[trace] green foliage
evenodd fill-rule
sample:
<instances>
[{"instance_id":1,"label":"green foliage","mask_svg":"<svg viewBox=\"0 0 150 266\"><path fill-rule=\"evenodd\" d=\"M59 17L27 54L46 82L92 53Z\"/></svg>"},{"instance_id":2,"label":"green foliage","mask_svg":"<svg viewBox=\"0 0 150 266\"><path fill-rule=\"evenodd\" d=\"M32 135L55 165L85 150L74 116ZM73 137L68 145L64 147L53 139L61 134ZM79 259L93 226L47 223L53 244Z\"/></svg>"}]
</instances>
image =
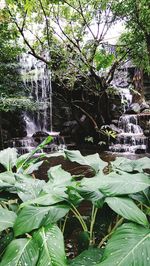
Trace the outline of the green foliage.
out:
<instances>
[{"instance_id":1,"label":"green foliage","mask_svg":"<svg viewBox=\"0 0 150 266\"><path fill-rule=\"evenodd\" d=\"M117 264L121 266L131 265L148 266L149 264L149 256L150 230L142 227L138 225L131 223L126 223L116 230L112 237L108 242L108 243L104 252L103 261L99 264L96 266L106 266L110 265L115 266Z\"/></svg>"},{"instance_id":2,"label":"green foliage","mask_svg":"<svg viewBox=\"0 0 150 266\"><path fill-rule=\"evenodd\" d=\"M149 1L142 0L138 1L130 0L124 1L126 0L123 0L119 1L113 1L113 4L114 12L116 16L124 20L126 28L126 32L124 33L123 34L120 40L121 47L121 51L129 49L129 53L134 62L138 67L142 68L149 73L150 69L150 37L149 39L150 33L150 20Z\"/></svg>"},{"instance_id":3,"label":"green foliage","mask_svg":"<svg viewBox=\"0 0 150 266\"><path fill-rule=\"evenodd\" d=\"M62 154L66 160L76 162L80 165L86 165L93 170L93 178L88 178L84 177L79 181L78 176L74 176L62 169L61 165L51 167L48 172L48 181L35 179L31 174L43 161L43 155L35 159L33 155L42 147L52 140L49 137L31 153L18 157L15 149L8 149L1 151L0 163L4 166L6 170L0 174L0 188L2 195L1 199L0 216L1 234L8 236L9 241L6 241L2 248L1 261L1 265L49 265L53 266L80 265L113 265L117 262L124 266L136 264L137 260L139 266L148 265L147 262L150 255L148 250L150 232L149 228L149 224L146 216L149 212L149 194L150 182L149 175L145 173L145 169L149 168L149 158L140 159L140 169L138 165L139 160L135 161L119 158L110 164L108 174L104 174L104 169L108 164L100 159L98 154L86 156L82 156L79 151L71 151L65 150ZM86 248L90 245L89 249L85 251L71 261L66 258L65 249L65 242L63 233L71 216L71 212L79 222L84 232L81 232L82 237L82 241L86 241ZM107 204L117 215L117 219L110 223L109 230L103 238L98 239L100 242L99 247L103 246L103 249L95 248L93 245L95 241L96 234L94 226L98 209L102 209ZM86 200L92 204L92 209L91 218L86 219L80 212L80 204ZM9 238L10 228L13 232L13 236ZM142 197L142 193L146 196L146 200ZM141 166L143 170L141 174Z\"/></svg>"},{"instance_id":4,"label":"green foliage","mask_svg":"<svg viewBox=\"0 0 150 266\"><path fill-rule=\"evenodd\" d=\"M77 257L71 261L69 265L73 266L86 265L86 266L97 265L98 261L99 263L102 257L103 251L103 250L96 248L92 248L90 247L89 249L84 251Z\"/></svg>"},{"instance_id":5,"label":"green foliage","mask_svg":"<svg viewBox=\"0 0 150 266\"><path fill-rule=\"evenodd\" d=\"M37 244L31 239L29 238L21 238L19 239L13 240L8 246L4 255L3 259L1 263L2 266L11 265L11 266L20 265L30 265L35 266L37 262L39 253Z\"/></svg>"},{"instance_id":6,"label":"green foliage","mask_svg":"<svg viewBox=\"0 0 150 266\"><path fill-rule=\"evenodd\" d=\"M44 265L65 266L67 266L67 262L66 257L64 245L62 232L61 231L56 225L51 225L53 224L46 226L41 228L34 236L34 238L38 244L40 249L41 249L39 260L37 265L41 266Z\"/></svg>"},{"instance_id":7,"label":"green foliage","mask_svg":"<svg viewBox=\"0 0 150 266\"><path fill-rule=\"evenodd\" d=\"M105 50L104 49L102 50L97 51L94 58L94 63L95 61L97 71L99 71L99 70L107 68L111 66L114 60L115 59L113 54L107 54Z\"/></svg>"},{"instance_id":8,"label":"green foliage","mask_svg":"<svg viewBox=\"0 0 150 266\"><path fill-rule=\"evenodd\" d=\"M18 34L16 30L12 24L10 24L10 21L8 15L4 10L0 10L0 110L3 111L7 111L11 110L13 111L17 109L31 109L31 100L26 98L25 97L25 89L19 71L19 67L20 67L19 63L18 58L22 50L18 44L17 45Z\"/></svg>"}]
</instances>

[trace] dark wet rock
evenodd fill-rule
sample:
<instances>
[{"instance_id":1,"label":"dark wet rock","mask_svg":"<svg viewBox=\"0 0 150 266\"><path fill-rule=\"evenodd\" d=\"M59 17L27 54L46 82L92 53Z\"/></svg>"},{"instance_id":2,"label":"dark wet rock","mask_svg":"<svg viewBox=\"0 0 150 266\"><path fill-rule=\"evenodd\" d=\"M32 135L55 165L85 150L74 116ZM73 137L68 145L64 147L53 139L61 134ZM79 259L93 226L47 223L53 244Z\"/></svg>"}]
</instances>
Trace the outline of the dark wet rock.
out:
<instances>
[{"instance_id":1,"label":"dark wet rock","mask_svg":"<svg viewBox=\"0 0 150 266\"><path fill-rule=\"evenodd\" d=\"M50 135L46 132L42 131L37 131L39 132L35 132L32 136L33 138L40 137L46 137Z\"/></svg>"},{"instance_id":2,"label":"dark wet rock","mask_svg":"<svg viewBox=\"0 0 150 266\"><path fill-rule=\"evenodd\" d=\"M150 109L145 109L141 112L144 113L149 113L150 115Z\"/></svg>"},{"instance_id":3,"label":"dark wet rock","mask_svg":"<svg viewBox=\"0 0 150 266\"><path fill-rule=\"evenodd\" d=\"M148 129L144 130L144 135L148 137L150 136L150 130L146 130Z\"/></svg>"},{"instance_id":4,"label":"dark wet rock","mask_svg":"<svg viewBox=\"0 0 150 266\"><path fill-rule=\"evenodd\" d=\"M135 154L144 154L146 152L145 149L137 149L135 152Z\"/></svg>"},{"instance_id":5,"label":"dark wet rock","mask_svg":"<svg viewBox=\"0 0 150 266\"><path fill-rule=\"evenodd\" d=\"M77 121L73 120L74 121L68 121L63 124L63 127L71 127L71 128L78 124Z\"/></svg>"},{"instance_id":6,"label":"dark wet rock","mask_svg":"<svg viewBox=\"0 0 150 266\"><path fill-rule=\"evenodd\" d=\"M39 131L35 133L32 135L32 137L34 140L35 141L38 143L39 143L45 138L48 136L49 136L49 134L45 132L41 131Z\"/></svg>"}]
</instances>

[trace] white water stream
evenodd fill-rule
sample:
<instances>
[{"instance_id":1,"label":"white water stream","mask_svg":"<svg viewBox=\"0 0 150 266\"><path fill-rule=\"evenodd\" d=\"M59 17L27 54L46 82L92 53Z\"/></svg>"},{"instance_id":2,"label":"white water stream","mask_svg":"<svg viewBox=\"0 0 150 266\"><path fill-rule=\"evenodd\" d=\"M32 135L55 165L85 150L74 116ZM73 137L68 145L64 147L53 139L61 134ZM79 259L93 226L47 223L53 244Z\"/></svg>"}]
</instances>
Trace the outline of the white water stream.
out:
<instances>
[{"instance_id":1,"label":"white water stream","mask_svg":"<svg viewBox=\"0 0 150 266\"><path fill-rule=\"evenodd\" d=\"M20 59L21 68L21 72L25 86L30 92L29 97L33 98L33 99L36 103L38 105L38 109L34 112L26 112L24 116L24 117L26 124L27 136L32 136L35 132L40 131L49 132L53 132L52 113L52 87L51 72L47 67L47 65L43 62L38 60L31 55L29 54L23 54L21 58Z\"/></svg>"}]
</instances>

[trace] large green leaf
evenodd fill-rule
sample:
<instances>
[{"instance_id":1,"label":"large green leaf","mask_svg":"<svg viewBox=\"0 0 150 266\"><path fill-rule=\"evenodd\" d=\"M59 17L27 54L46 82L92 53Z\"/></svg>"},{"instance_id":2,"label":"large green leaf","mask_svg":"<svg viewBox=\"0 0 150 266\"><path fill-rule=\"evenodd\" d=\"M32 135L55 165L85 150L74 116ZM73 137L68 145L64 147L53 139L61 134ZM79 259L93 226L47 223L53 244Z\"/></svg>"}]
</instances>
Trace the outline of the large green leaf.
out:
<instances>
[{"instance_id":1,"label":"large green leaf","mask_svg":"<svg viewBox=\"0 0 150 266\"><path fill-rule=\"evenodd\" d=\"M100 181L99 177L95 177L91 178L83 178L80 184L79 188L77 188L78 191L81 196L85 199L90 201L97 207L101 207L102 205L102 199L105 197L103 193L98 189L99 187L99 181Z\"/></svg>"},{"instance_id":2,"label":"large green leaf","mask_svg":"<svg viewBox=\"0 0 150 266\"><path fill-rule=\"evenodd\" d=\"M89 249L84 251L79 255L72 260L70 261L69 265L74 266L88 266L95 265L100 262L101 258L102 258L103 250L98 248L89 248Z\"/></svg>"},{"instance_id":3,"label":"large green leaf","mask_svg":"<svg viewBox=\"0 0 150 266\"><path fill-rule=\"evenodd\" d=\"M63 236L60 230L57 226L58 225L49 225L51 226L42 227L36 234L35 232L34 238L38 244L40 249L41 250L39 259L37 265L38 266L50 265L51 266L66 266L67 264L65 252L64 247L64 243Z\"/></svg>"},{"instance_id":4,"label":"large green leaf","mask_svg":"<svg viewBox=\"0 0 150 266\"><path fill-rule=\"evenodd\" d=\"M0 180L0 191L4 190L11 191L9 190L14 190L14 186L11 184L4 182Z\"/></svg>"},{"instance_id":5,"label":"large green leaf","mask_svg":"<svg viewBox=\"0 0 150 266\"><path fill-rule=\"evenodd\" d=\"M2 172L4 173L0 173L0 180L7 183L11 184L15 184L15 178L13 173L11 172Z\"/></svg>"},{"instance_id":6,"label":"large green leaf","mask_svg":"<svg viewBox=\"0 0 150 266\"><path fill-rule=\"evenodd\" d=\"M16 215L14 212L8 210L1 207L0 208L0 231L4 231L3 230L8 228L13 227L15 220L17 216Z\"/></svg>"},{"instance_id":7,"label":"large green leaf","mask_svg":"<svg viewBox=\"0 0 150 266\"><path fill-rule=\"evenodd\" d=\"M131 160L127 158L121 157L116 157L115 161L111 162L111 165L113 170L118 169L122 171L129 172L133 172L134 168L134 160Z\"/></svg>"},{"instance_id":8,"label":"large green leaf","mask_svg":"<svg viewBox=\"0 0 150 266\"><path fill-rule=\"evenodd\" d=\"M8 246L0 264L2 266L25 266L25 265L30 266L35 266L37 262L39 253L39 250L37 244L31 239L27 239L21 238L23 239L17 239L12 241Z\"/></svg>"},{"instance_id":9,"label":"large green leaf","mask_svg":"<svg viewBox=\"0 0 150 266\"><path fill-rule=\"evenodd\" d=\"M96 193L97 195L98 190L103 194L106 196L124 195L127 194L135 193L143 190L149 187L150 185L150 180L148 176L143 173L137 174L122 173L118 174L114 172L111 173L107 175L105 175L102 173L97 174L95 177L91 178L83 178L81 182L80 183L80 190L87 193L89 192L91 195L91 192L95 194Z\"/></svg>"},{"instance_id":10,"label":"large green leaf","mask_svg":"<svg viewBox=\"0 0 150 266\"><path fill-rule=\"evenodd\" d=\"M18 216L14 225L14 231L16 236L21 235L25 233L30 232L34 229L37 229L44 224L45 225L53 223L55 223L64 216L65 216L69 209L68 207L64 206L54 205L56 206L45 207L41 207L29 206L25 207L19 212Z\"/></svg>"},{"instance_id":11,"label":"large green leaf","mask_svg":"<svg viewBox=\"0 0 150 266\"><path fill-rule=\"evenodd\" d=\"M35 179L30 176L22 174L17 174L16 177L17 181L15 185L15 188L19 190L18 192L18 196L20 197L22 201L26 201L30 200L35 199L39 196L41 191L42 191L42 187L46 184L44 180Z\"/></svg>"},{"instance_id":12,"label":"large green leaf","mask_svg":"<svg viewBox=\"0 0 150 266\"><path fill-rule=\"evenodd\" d=\"M141 158L136 160L132 160L125 158L121 157L117 157L116 160L111 163L111 164L113 168L114 169L118 169L122 171L129 172L137 171L139 172L143 172L144 169L150 169L150 158L146 157Z\"/></svg>"},{"instance_id":13,"label":"large green leaf","mask_svg":"<svg viewBox=\"0 0 150 266\"><path fill-rule=\"evenodd\" d=\"M134 170L139 172L143 172L143 170L148 169L150 169L150 158L146 157L142 157L144 158L141 158L137 160L134 161Z\"/></svg>"},{"instance_id":14,"label":"large green leaf","mask_svg":"<svg viewBox=\"0 0 150 266\"><path fill-rule=\"evenodd\" d=\"M1 233L0 238L0 258L2 258L2 256L4 253L6 249L6 248L14 238L14 235L12 230L8 230L10 231L5 232L7 231L3 231L3 233Z\"/></svg>"},{"instance_id":15,"label":"large green leaf","mask_svg":"<svg viewBox=\"0 0 150 266\"><path fill-rule=\"evenodd\" d=\"M131 198L139 202L148 206L150 206L150 187L138 193L129 195Z\"/></svg>"},{"instance_id":16,"label":"large green leaf","mask_svg":"<svg viewBox=\"0 0 150 266\"><path fill-rule=\"evenodd\" d=\"M33 199L26 201L20 205L20 209L21 208L28 205L37 204L35 205L39 204L38 205L46 206L55 204L64 200L61 196L60 198L60 195L57 195L53 193L53 191L50 192L52 193L43 193L39 195L39 196L34 199Z\"/></svg>"},{"instance_id":17,"label":"large green leaf","mask_svg":"<svg viewBox=\"0 0 150 266\"><path fill-rule=\"evenodd\" d=\"M132 174L121 172L123 173L118 174L114 172L111 173L107 175L100 176L99 183L99 188L103 194L104 193L106 196L110 196L128 194L135 193L143 190L150 186L150 180L148 176L143 173Z\"/></svg>"},{"instance_id":18,"label":"large green leaf","mask_svg":"<svg viewBox=\"0 0 150 266\"><path fill-rule=\"evenodd\" d=\"M43 188L43 191L47 193L51 193L50 192L54 195L57 195L62 198L66 198L67 196L65 192L68 189L66 188L72 184L72 178L71 174L67 172L62 169L61 165L59 165L57 166L51 167L48 172L49 181L46 184Z\"/></svg>"},{"instance_id":19,"label":"large green leaf","mask_svg":"<svg viewBox=\"0 0 150 266\"><path fill-rule=\"evenodd\" d=\"M146 226L149 224L145 214L140 210L132 200L128 198L118 197L107 197L105 200L105 201L109 206L112 209L117 213L126 219L130 220L143 225Z\"/></svg>"},{"instance_id":20,"label":"large green leaf","mask_svg":"<svg viewBox=\"0 0 150 266\"><path fill-rule=\"evenodd\" d=\"M50 184L53 188L54 189L60 188L63 187L63 188L66 187L66 186L71 184L71 181L72 177L70 173L62 169L61 165L56 165L58 166L51 167L48 172L49 182L46 184Z\"/></svg>"},{"instance_id":21,"label":"large green leaf","mask_svg":"<svg viewBox=\"0 0 150 266\"><path fill-rule=\"evenodd\" d=\"M72 151L68 150L63 151L65 152L66 158L73 162L76 162L82 165L87 165L93 168L93 169L96 173L100 170L103 170L104 167L107 166L108 163L107 163L100 159L99 155L98 153L91 155L86 156L82 156L80 152L77 150Z\"/></svg>"},{"instance_id":22,"label":"large green leaf","mask_svg":"<svg viewBox=\"0 0 150 266\"><path fill-rule=\"evenodd\" d=\"M131 265L140 266L146 266L150 265L150 230L138 225L130 223L122 225L120 228L119 227L116 231L112 236L107 245L106 246L103 257L103 262L102 262L96 265L98 266L133 266Z\"/></svg>"},{"instance_id":23,"label":"large green leaf","mask_svg":"<svg viewBox=\"0 0 150 266\"><path fill-rule=\"evenodd\" d=\"M17 150L14 148L9 148L5 149L1 151L0 152L0 164L2 164L5 168L6 169L8 170L6 171L11 171L14 166L16 165L17 157Z\"/></svg>"}]
</instances>

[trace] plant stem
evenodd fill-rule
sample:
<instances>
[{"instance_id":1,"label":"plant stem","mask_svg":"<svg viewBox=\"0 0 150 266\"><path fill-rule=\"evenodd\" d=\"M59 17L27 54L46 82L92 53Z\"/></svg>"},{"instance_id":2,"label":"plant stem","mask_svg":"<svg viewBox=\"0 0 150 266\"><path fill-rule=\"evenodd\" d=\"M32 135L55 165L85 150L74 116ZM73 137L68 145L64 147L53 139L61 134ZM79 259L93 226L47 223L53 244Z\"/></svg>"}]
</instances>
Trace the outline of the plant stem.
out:
<instances>
[{"instance_id":1,"label":"plant stem","mask_svg":"<svg viewBox=\"0 0 150 266\"><path fill-rule=\"evenodd\" d=\"M65 218L62 228L62 233L64 234L66 224L68 217L68 212L66 216L65 217Z\"/></svg>"},{"instance_id":2,"label":"plant stem","mask_svg":"<svg viewBox=\"0 0 150 266\"><path fill-rule=\"evenodd\" d=\"M83 229L83 230L87 232L88 230L87 226L83 219L81 215L77 209L73 204L70 205L72 206L71 210L74 214L75 216L79 221Z\"/></svg>"},{"instance_id":3,"label":"plant stem","mask_svg":"<svg viewBox=\"0 0 150 266\"><path fill-rule=\"evenodd\" d=\"M104 243L113 233L119 225L123 222L124 218L121 218L115 225L112 229L110 233L105 236L101 241L98 246L99 249Z\"/></svg>"},{"instance_id":4,"label":"plant stem","mask_svg":"<svg viewBox=\"0 0 150 266\"><path fill-rule=\"evenodd\" d=\"M93 229L95 222L96 217L98 209L99 208L95 208L94 204L92 207L91 221L90 228L90 245L92 245L93 241Z\"/></svg>"}]
</instances>

